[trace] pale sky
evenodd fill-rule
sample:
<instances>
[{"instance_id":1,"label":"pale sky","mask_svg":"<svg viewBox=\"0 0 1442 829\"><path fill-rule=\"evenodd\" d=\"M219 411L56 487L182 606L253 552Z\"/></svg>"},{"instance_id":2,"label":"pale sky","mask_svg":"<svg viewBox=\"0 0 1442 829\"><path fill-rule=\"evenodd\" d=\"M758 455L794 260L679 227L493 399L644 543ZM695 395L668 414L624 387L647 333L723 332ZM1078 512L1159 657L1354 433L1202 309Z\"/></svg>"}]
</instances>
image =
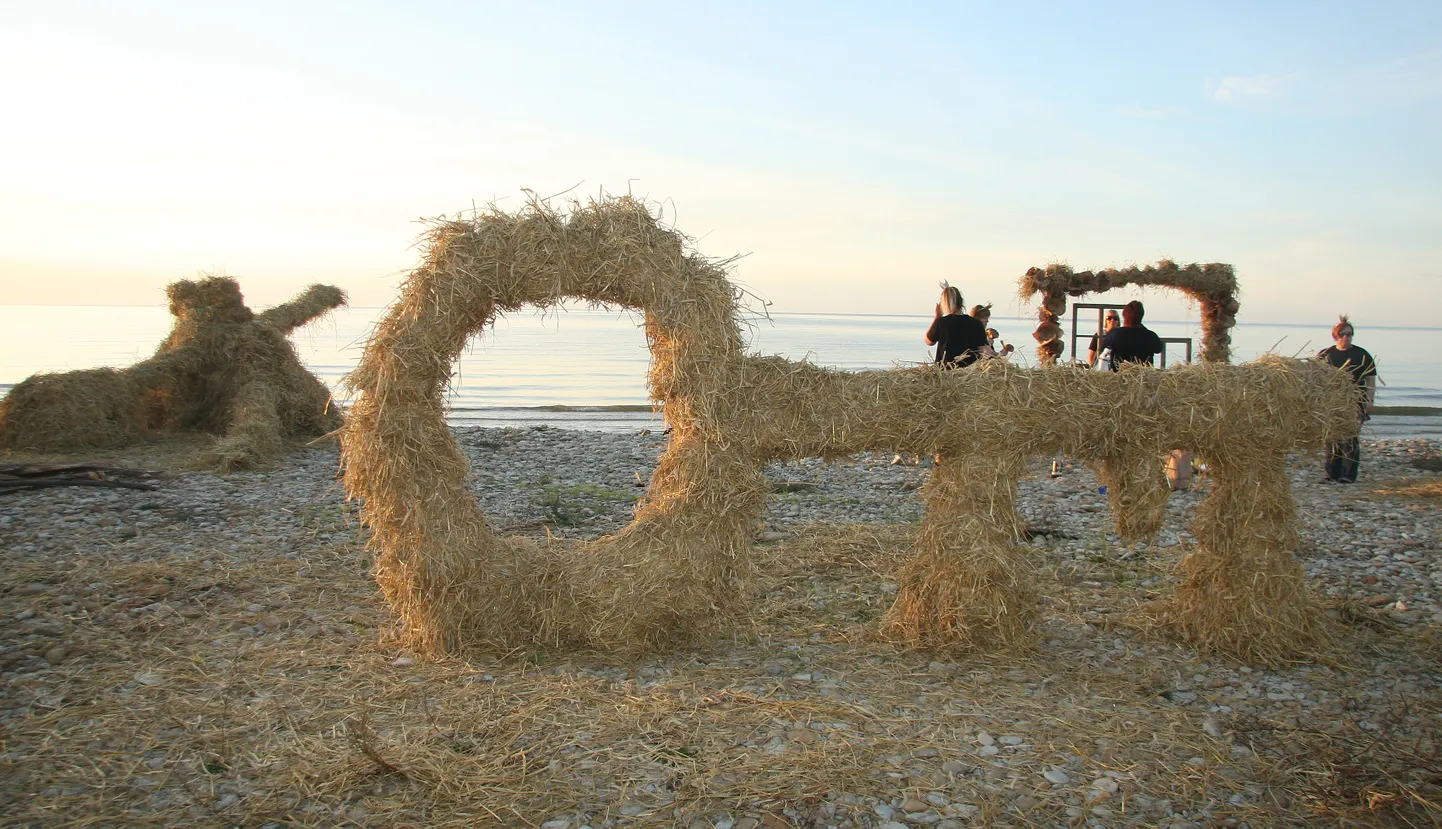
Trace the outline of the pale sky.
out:
<instances>
[{"instance_id":1,"label":"pale sky","mask_svg":"<svg viewBox=\"0 0 1442 829\"><path fill-rule=\"evenodd\" d=\"M1242 321L1326 324L1346 310L1361 324L1442 325L1442 2L1077 4L673 3L292 2L0 2L0 304L161 304L164 284L211 270L237 276L252 305L276 304L317 280L345 288L354 305L387 305L416 254L417 220L488 204L519 208L525 190L582 197L630 192L649 200L707 256L743 255L733 278L779 310L930 314L940 278L961 286L968 301L993 301L999 314L1031 313L1014 295L1027 267L1060 261L1081 269L1174 260L1233 263L1242 285ZM1149 317L1186 319L1187 307L1153 291Z\"/></svg>"}]
</instances>

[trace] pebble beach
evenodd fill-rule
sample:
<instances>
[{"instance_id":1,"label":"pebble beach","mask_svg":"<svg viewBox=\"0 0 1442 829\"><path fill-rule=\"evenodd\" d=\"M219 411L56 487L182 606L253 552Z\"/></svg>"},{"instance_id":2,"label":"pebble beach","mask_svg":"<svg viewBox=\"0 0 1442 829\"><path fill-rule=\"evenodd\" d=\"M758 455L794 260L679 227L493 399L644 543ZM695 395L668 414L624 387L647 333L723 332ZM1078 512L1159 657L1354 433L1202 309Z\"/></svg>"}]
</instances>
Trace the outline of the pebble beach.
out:
<instances>
[{"instance_id":1,"label":"pebble beach","mask_svg":"<svg viewBox=\"0 0 1442 829\"><path fill-rule=\"evenodd\" d=\"M1364 441L1362 479L1350 487L1323 482L1317 457L1290 459L1305 571L1333 626L1334 647L1283 666L1249 665L1197 653L1137 621L1135 609L1170 592L1207 479L1171 497L1165 527L1152 544L1122 545L1093 473L1078 463L1035 459L1019 490L1028 559L1038 574L1043 620L1034 648L1022 653L950 659L896 647L878 629L921 515L930 460L877 454L769 465L773 493L753 548L758 573L752 610L730 638L629 662L601 652L513 654L427 662L397 646L392 618L370 578L364 530L338 482L335 446L302 447L268 470L219 474L187 468L184 451L137 449L101 460L157 470L152 490L63 487L0 493L0 717L1 811L10 825L516 825L556 829L652 825L711 827L1212 826L1435 823L1442 819L1442 587L1441 444L1433 438ZM456 429L471 464L470 484L492 525L508 535L588 539L623 528L667 440L662 433L614 434L542 428Z\"/></svg>"}]
</instances>

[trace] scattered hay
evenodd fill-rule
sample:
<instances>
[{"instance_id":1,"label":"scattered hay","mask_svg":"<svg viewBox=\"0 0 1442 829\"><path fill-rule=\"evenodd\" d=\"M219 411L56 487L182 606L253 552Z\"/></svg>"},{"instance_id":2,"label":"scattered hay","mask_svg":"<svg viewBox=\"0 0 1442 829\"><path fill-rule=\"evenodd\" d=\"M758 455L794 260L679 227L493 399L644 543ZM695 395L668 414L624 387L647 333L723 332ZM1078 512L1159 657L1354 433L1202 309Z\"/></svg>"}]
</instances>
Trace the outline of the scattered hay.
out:
<instances>
[{"instance_id":1,"label":"scattered hay","mask_svg":"<svg viewBox=\"0 0 1442 829\"><path fill-rule=\"evenodd\" d=\"M324 385L301 364L287 338L290 331L345 303L344 294L335 287L315 285L289 303L256 315L247 307L233 278L214 276L195 281L182 280L167 287L174 327L153 357L128 368L37 374L16 385L0 404L0 447L41 452L75 452L135 444L163 433L202 432L222 436L207 456L208 464L224 469L248 467L277 457L286 440L325 434L339 426L340 418Z\"/></svg>"},{"instance_id":2,"label":"scattered hay","mask_svg":"<svg viewBox=\"0 0 1442 829\"><path fill-rule=\"evenodd\" d=\"M1209 526L1247 517L1253 482L1275 487L1263 496L1289 500L1279 454L1357 432L1355 388L1344 375L1316 362L1269 358L1235 368L1217 360L1158 372L1139 367L1104 373L1057 366L1028 370L997 360L959 371L928 367L851 373L742 352L737 295L722 264L686 252L684 237L660 227L642 204L623 197L576 207L567 217L536 201L515 216L495 211L431 228L424 258L376 329L350 382L358 395L342 434L346 488L374 532L377 581L402 618L411 645L435 654L565 644L643 651L727 629L741 612L754 574L748 538L768 489L760 470L768 460L844 456L869 449L940 456L914 558L905 568L887 629L909 643L947 650L990 650L1024 645L1036 620L1034 575L1015 545L1023 530L1012 505L1026 459L1064 452L1102 467L1121 531L1130 539L1155 534L1167 494L1162 457L1177 448L1238 471L1219 479ZM466 341L503 313L528 305L552 307L569 298L641 310L652 355L650 390L662 402L674 435L628 528L581 545L500 537L490 528L465 485L466 463L444 421L443 394ZM1183 634L1207 647L1247 650L1250 636L1273 628L1308 630L1306 594L1279 588L1294 537L1269 535L1273 524L1258 521L1250 534L1207 533L1191 567L1198 574L1177 605L1205 618L1188 620ZM1277 602L1277 621L1255 620L1224 636L1212 592L1233 595L1256 555L1256 596ZM1275 639L1278 649L1297 643L1293 636ZM1201 269L1210 279L1231 273Z\"/></svg>"},{"instance_id":3,"label":"scattered hay","mask_svg":"<svg viewBox=\"0 0 1442 829\"><path fill-rule=\"evenodd\" d=\"M1038 342L1037 354L1042 365L1052 364L1063 352L1062 331L1057 319L1066 311L1068 295L1075 297L1131 285L1176 288L1200 303L1203 332L1200 359L1206 362L1228 362L1230 358L1230 330L1236 323L1238 285L1232 265L1217 263L1180 266L1169 260L1162 260L1153 266L1074 272L1069 266L1058 264L1029 269L1020 282L1020 294L1023 300L1042 293L1042 304L1039 312L1040 324L1033 335Z\"/></svg>"},{"instance_id":4,"label":"scattered hay","mask_svg":"<svg viewBox=\"0 0 1442 829\"><path fill-rule=\"evenodd\" d=\"M1431 482L1386 488L1380 488L1373 491L1378 494L1416 498L1442 498L1442 481Z\"/></svg>"}]
</instances>

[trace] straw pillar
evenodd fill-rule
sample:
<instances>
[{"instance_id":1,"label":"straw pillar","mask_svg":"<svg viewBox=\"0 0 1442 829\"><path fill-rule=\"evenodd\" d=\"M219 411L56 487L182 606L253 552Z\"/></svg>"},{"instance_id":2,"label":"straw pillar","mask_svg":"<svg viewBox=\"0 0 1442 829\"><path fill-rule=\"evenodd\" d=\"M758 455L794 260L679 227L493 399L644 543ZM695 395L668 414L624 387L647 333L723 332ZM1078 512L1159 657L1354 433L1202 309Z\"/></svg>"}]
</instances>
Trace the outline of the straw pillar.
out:
<instances>
[{"instance_id":1,"label":"straw pillar","mask_svg":"<svg viewBox=\"0 0 1442 829\"><path fill-rule=\"evenodd\" d=\"M1128 544L1153 539L1160 530L1165 518L1165 509L1170 493L1162 459L1149 449L1138 448L1131 451L1110 455L1097 464L1098 477L1107 488L1107 496L1115 517L1116 529L1123 542Z\"/></svg>"},{"instance_id":2,"label":"straw pillar","mask_svg":"<svg viewBox=\"0 0 1442 829\"><path fill-rule=\"evenodd\" d=\"M1325 638L1318 609L1307 591L1302 567L1292 554L1299 544L1294 524L1295 508L1283 454L1272 452L1244 458L1207 459L1214 484L1192 527L1199 546L1181 563L1181 582L1175 595L1163 605L1163 616L1186 640L1201 650L1225 652L1269 663L1282 661Z\"/></svg>"},{"instance_id":3,"label":"straw pillar","mask_svg":"<svg viewBox=\"0 0 1442 829\"><path fill-rule=\"evenodd\" d=\"M755 458L687 429L683 434L673 434L671 447L654 472L647 495L637 507L635 521L624 530L584 546L580 559L588 563L583 577L585 592L595 599L595 617L587 634L594 643L639 652L719 629L740 610L751 575L749 526L763 511L767 485Z\"/></svg>"},{"instance_id":4,"label":"straw pillar","mask_svg":"<svg viewBox=\"0 0 1442 829\"><path fill-rule=\"evenodd\" d=\"M947 651L997 651L1030 643L1037 620L1035 578L1016 544L1022 524L1015 510L1016 484L1023 470L1024 457L1014 451L983 457L944 458L934 469L925 494L928 509L920 528L917 554L902 567L898 599L888 613L888 627L906 642Z\"/></svg>"},{"instance_id":5,"label":"straw pillar","mask_svg":"<svg viewBox=\"0 0 1442 829\"><path fill-rule=\"evenodd\" d=\"M1039 365L1046 366L1055 364L1066 348L1062 339L1063 331L1059 321L1067 306L1066 295L1059 293L1046 293L1038 312L1039 323L1033 335L1038 344L1036 349Z\"/></svg>"}]
</instances>

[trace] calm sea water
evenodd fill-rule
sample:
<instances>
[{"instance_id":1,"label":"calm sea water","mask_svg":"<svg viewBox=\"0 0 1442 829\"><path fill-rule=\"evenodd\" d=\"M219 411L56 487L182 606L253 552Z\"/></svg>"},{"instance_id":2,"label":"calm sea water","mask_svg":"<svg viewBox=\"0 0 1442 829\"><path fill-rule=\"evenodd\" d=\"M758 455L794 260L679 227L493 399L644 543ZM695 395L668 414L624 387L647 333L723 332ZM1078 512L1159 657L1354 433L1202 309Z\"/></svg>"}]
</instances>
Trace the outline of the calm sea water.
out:
<instances>
[{"instance_id":1,"label":"calm sea water","mask_svg":"<svg viewBox=\"0 0 1442 829\"><path fill-rule=\"evenodd\" d=\"M540 425L608 431L626 431L662 425L652 410L645 383L649 357L639 314L576 308L545 313L523 312L499 318L493 328L476 337L458 363L449 401L449 419L457 425ZM149 357L170 329L171 317L163 307L0 306L0 395L34 372L125 366ZM922 339L930 317L866 315L779 313L747 321L749 351L849 370L878 369L929 362L932 355ZM1357 342L1377 357L1382 381L1377 405L1442 407L1442 328L1362 327L1358 327ZM344 399L340 381L357 363L380 308L345 308L295 332L293 339L304 363ZM1329 327L1242 323L1234 331L1234 361L1243 362L1270 351L1289 356L1309 355L1330 344ZM991 325L1018 348L1011 360L1032 364L1031 320L993 317ZM1162 337L1188 337L1199 343L1200 331L1196 322L1147 321ZM1173 345L1168 362L1181 362L1184 352Z\"/></svg>"}]
</instances>

